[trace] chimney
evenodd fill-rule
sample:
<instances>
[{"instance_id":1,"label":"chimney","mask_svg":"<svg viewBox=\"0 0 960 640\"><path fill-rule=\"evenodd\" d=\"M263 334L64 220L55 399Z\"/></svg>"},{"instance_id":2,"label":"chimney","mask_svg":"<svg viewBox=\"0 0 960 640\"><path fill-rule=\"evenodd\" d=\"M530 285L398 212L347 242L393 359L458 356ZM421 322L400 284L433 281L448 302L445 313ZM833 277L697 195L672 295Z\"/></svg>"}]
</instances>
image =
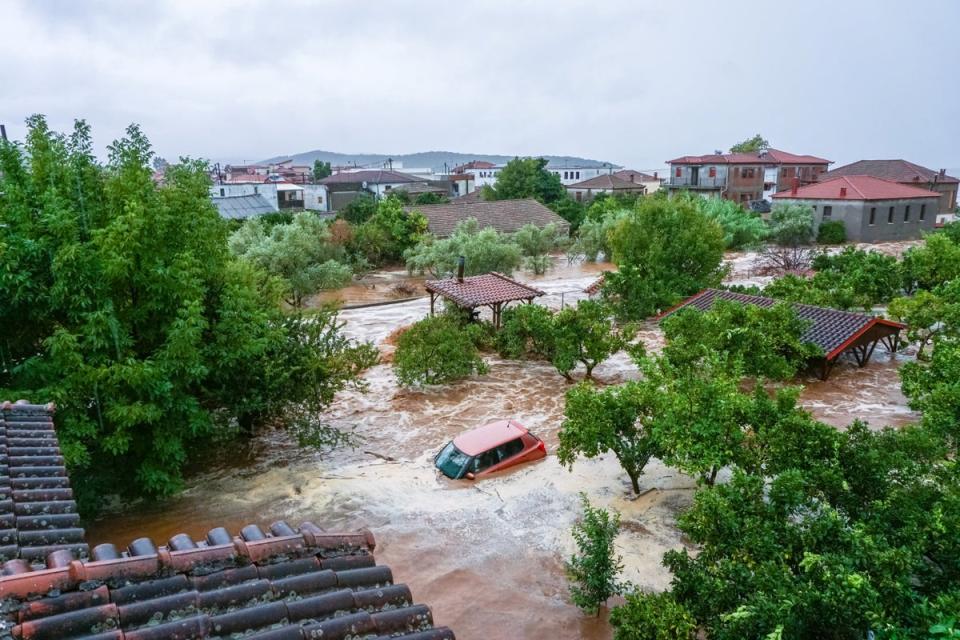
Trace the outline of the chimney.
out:
<instances>
[{"instance_id":1,"label":"chimney","mask_svg":"<svg viewBox=\"0 0 960 640\"><path fill-rule=\"evenodd\" d=\"M941 177L945 177L945 168L941 168L939 171L939 176ZM1 124L0 126L2 126Z\"/></svg>"},{"instance_id":2,"label":"chimney","mask_svg":"<svg viewBox=\"0 0 960 640\"><path fill-rule=\"evenodd\" d=\"M799 178L795 176L794 178L793 176L791 190L792 195L796 195L798 191L799 185Z\"/></svg>"},{"instance_id":3,"label":"chimney","mask_svg":"<svg viewBox=\"0 0 960 640\"><path fill-rule=\"evenodd\" d=\"M636 182L635 175L636 174L632 173L630 175L630 181L631 183L635 183Z\"/></svg>"},{"instance_id":4,"label":"chimney","mask_svg":"<svg viewBox=\"0 0 960 640\"><path fill-rule=\"evenodd\" d=\"M457 278L457 283L463 283L464 279L465 257L461 255L458 257Z\"/></svg>"},{"instance_id":5,"label":"chimney","mask_svg":"<svg viewBox=\"0 0 960 640\"><path fill-rule=\"evenodd\" d=\"M654 180L657 180L658 178L658 172L656 171L654 171L653 176Z\"/></svg>"},{"instance_id":6,"label":"chimney","mask_svg":"<svg viewBox=\"0 0 960 640\"><path fill-rule=\"evenodd\" d=\"M845 187L841 187L840 190L840 197L842 198L846 197L847 193L847 188Z\"/></svg>"}]
</instances>

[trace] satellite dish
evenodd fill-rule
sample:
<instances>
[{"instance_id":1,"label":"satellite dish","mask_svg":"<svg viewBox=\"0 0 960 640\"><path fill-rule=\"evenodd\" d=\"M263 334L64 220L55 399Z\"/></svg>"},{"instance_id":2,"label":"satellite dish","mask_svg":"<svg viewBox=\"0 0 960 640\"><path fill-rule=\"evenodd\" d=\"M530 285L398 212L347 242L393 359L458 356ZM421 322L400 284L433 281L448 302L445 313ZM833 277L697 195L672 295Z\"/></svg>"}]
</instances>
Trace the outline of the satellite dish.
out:
<instances>
[{"instance_id":1,"label":"satellite dish","mask_svg":"<svg viewBox=\"0 0 960 640\"><path fill-rule=\"evenodd\" d=\"M367 181L363 181L361 186L362 186L363 189L366 189L368 185Z\"/></svg>"}]
</instances>

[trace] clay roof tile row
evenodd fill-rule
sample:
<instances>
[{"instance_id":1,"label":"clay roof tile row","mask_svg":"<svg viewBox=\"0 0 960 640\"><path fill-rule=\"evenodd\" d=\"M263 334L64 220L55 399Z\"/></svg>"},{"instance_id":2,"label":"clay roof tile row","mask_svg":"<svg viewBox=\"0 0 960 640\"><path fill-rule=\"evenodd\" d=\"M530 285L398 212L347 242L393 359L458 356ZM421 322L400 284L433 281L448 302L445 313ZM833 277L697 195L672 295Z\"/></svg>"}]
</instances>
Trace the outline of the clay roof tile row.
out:
<instances>
[{"instance_id":1,"label":"clay roof tile row","mask_svg":"<svg viewBox=\"0 0 960 640\"><path fill-rule=\"evenodd\" d=\"M477 306L521 300L530 300L536 297L544 295L543 291L517 281L497 272L493 272L485 274L465 277L461 283L455 277L443 280L426 281L425 288L429 291L440 295L453 301L463 307L473 308Z\"/></svg>"},{"instance_id":2,"label":"clay roof tile row","mask_svg":"<svg viewBox=\"0 0 960 640\"><path fill-rule=\"evenodd\" d=\"M159 547L149 538L137 538L123 550L108 542L87 550L52 423L53 405L33 405L23 402L2 404L0 456L5 473L0 477L6 554L0 568L0 637L21 640L185 640L197 638L245 638L261 640L354 639L454 640L452 630L434 626L430 608L415 604L408 586L396 584L390 568L375 563L373 535L367 531L346 534L328 533L309 521L295 529L282 520L271 525L268 532L250 524L233 536L224 528L211 529L201 541L181 532Z\"/></svg>"}]
</instances>

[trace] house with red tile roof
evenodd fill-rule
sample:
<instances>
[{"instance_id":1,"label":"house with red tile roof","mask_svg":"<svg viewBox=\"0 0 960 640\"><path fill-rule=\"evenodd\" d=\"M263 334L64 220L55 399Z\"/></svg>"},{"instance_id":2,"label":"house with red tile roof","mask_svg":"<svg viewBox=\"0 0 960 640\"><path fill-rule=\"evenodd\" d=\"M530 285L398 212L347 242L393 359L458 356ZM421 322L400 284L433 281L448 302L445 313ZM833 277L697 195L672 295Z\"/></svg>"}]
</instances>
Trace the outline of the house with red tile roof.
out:
<instances>
[{"instance_id":1,"label":"house with red tile roof","mask_svg":"<svg viewBox=\"0 0 960 640\"><path fill-rule=\"evenodd\" d=\"M109 542L89 548L79 518L53 424L53 406L19 402L0 405L0 539L0 637L24 640L176 640L243 637L252 640L343 640L354 638L417 640L455 640L451 629L434 625L431 609L415 603L407 585L397 583L390 569L374 561L375 540L370 532L328 533L309 521L296 528L280 520L265 530L252 523L233 535L221 526L196 536L181 532L160 545L144 536L121 548Z\"/></svg>"},{"instance_id":2,"label":"house with red tile roof","mask_svg":"<svg viewBox=\"0 0 960 640\"><path fill-rule=\"evenodd\" d=\"M623 180L644 185L646 194L651 194L659 190L662 185L663 181L656 170L651 174L631 169L622 169L612 173L612 175Z\"/></svg>"},{"instance_id":3,"label":"house with red tile roof","mask_svg":"<svg viewBox=\"0 0 960 640\"><path fill-rule=\"evenodd\" d=\"M938 192L864 175L838 176L805 186L796 185L790 189L773 194L774 203L800 203L813 207L816 227L825 221L838 220L844 222L847 240L857 242L879 242L915 239L934 229L940 196Z\"/></svg>"},{"instance_id":4,"label":"house with red tile roof","mask_svg":"<svg viewBox=\"0 0 960 640\"><path fill-rule=\"evenodd\" d=\"M592 178L566 186L567 193L578 202L591 200L600 194L614 195L619 194L631 194L642 195L646 193L646 187L642 183L629 181L612 174L603 174Z\"/></svg>"},{"instance_id":5,"label":"house with red tile roof","mask_svg":"<svg viewBox=\"0 0 960 640\"><path fill-rule=\"evenodd\" d=\"M841 176L866 175L940 193L939 214L952 214L957 206L957 196L960 179L946 174L944 169L936 171L902 159L890 159L886 160L862 160L833 169L822 175L820 179L827 179Z\"/></svg>"},{"instance_id":6,"label":"house with red tile roof","mask_svg":"<svg viewBox=\"0 0 960 640\"><path fill-rule=\"evenodd\" d=\"M673 191L685 190L709 196L720 197L744 204L770 197L774 193L790 186L796 178L803 185L816 181L821 174L827 171L831 160L809 155L799 155L776 149L769 149L758 152L742 153L719 153L696 156L683 156L667 161L670 166L670 181L666 186Z\"/></svg>"}]
</instances>

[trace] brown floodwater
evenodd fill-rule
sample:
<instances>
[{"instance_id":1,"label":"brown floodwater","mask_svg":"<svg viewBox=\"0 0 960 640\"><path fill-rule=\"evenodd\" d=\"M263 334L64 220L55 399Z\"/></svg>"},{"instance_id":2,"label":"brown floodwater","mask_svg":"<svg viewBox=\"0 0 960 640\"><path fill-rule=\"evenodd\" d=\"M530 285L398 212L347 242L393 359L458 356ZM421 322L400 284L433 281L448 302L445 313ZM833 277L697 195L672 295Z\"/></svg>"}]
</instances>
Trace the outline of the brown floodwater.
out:
<instances>
[{"instance_id":1,"label":"brown floodwater","mask_svg":"<svg viewBox=\"0 0 960 640\"><path fill-rule=\"evenodd\" d=\"M455 385L419 390L399 389L389 365L378 365L367 372L368 392L344 392L322 418L330 424L355 433L360 445L323 455L302 449L281 431L264 432L248 443L207 450L189 476L183 493L161 503L141 502L123 505L88 526L89 541L124 545L143 534L162 542L182 531L198 537L217 525L236 531L249 522L267 524L280 518L296 524L309 519L327 530L371 529L377 538L377 561L392 567L398 580L409 584L417 601L431 605L437 623L452 626L458 638L603 639L612 637L606 617L586 618L570 603L562 564L574 549L569 531L579 512L579 493L584 492L594 504L619 510L624 524L616 545L625 565L623 578L647 589L666 589L671 576L660 563L664 552L686 545L675 525L678 514L690 504L695 481L653 459L641 479L642 495L635 497L612 455L577 462L568 470L554 456L567 383L550 367L541 363L505 361L489 356L490 372ZM879 350L864 370L846 363L836 367L830 380L804 379L802 402L819 418L841 428L858 416L876 426L901 425L916 418L900 395L896 368L909 354L892 357ZM432 456L444 443L462 431L505 416L519 420L547 442L549 457L475 482L446 480L433 471ZM387 353L393 348L383 342L395 330L428 314L429 302L422 298L394 304L341 311L349 336L375 342ZM539 277L517 275L547 292L542 302L555 308L583 297L582 289L610 264L570 264L558 257L555 271ZM638 376L635 365L622 353L597 367L595 375L603 383L616 383ZM652 323L641 330L641 338L653 351L662 345L662 335ZM384 276L383 283L404 279L396 272ZM382 301L370 293L365 302Z\"/></svg>"}]
</instances>

